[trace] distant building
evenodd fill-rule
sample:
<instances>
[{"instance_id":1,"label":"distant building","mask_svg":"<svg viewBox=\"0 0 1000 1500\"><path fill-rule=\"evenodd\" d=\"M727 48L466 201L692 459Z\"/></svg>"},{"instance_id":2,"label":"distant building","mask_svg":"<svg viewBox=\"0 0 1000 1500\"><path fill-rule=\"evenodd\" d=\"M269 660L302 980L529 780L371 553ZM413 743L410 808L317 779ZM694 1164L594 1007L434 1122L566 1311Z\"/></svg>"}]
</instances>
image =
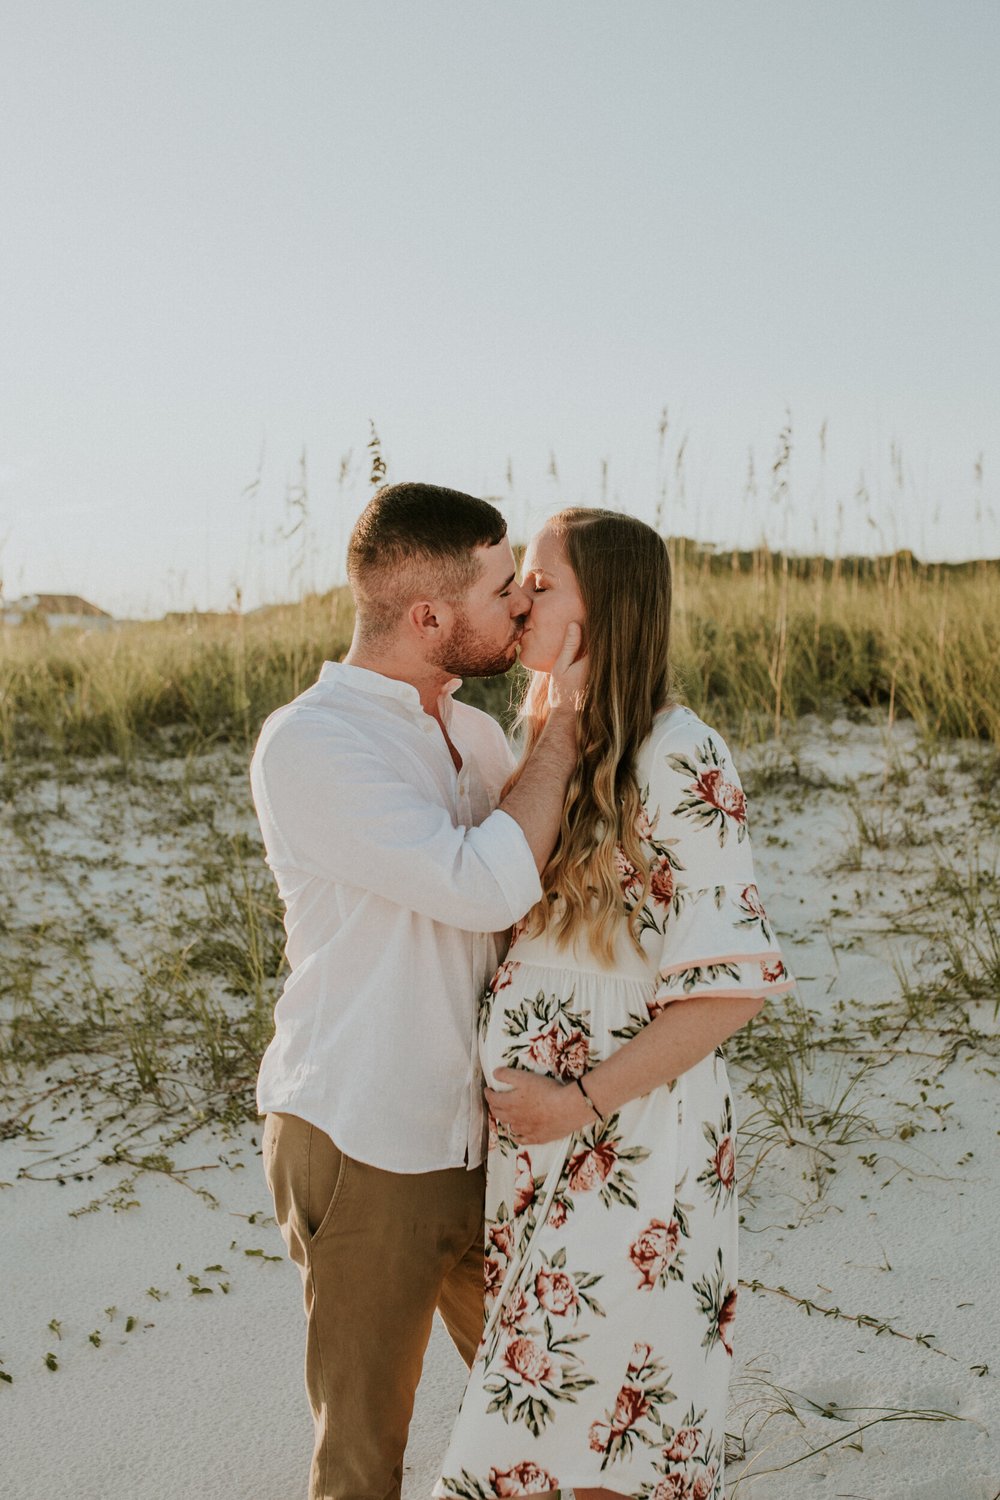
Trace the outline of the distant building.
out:
<instances>
[{"instance_id":1,"label":"distant building","mask_svg":"<svg viewBox=\"0 0 1000 1500\"><path fill-rule=\"evenodd\" d=\"M31 594L0 606L0 618L4 626L41 625L51 630L67 629L102 630L112 628L115 622L109 614L79 596L71 595Z\"/></svg>"}]
</instances>

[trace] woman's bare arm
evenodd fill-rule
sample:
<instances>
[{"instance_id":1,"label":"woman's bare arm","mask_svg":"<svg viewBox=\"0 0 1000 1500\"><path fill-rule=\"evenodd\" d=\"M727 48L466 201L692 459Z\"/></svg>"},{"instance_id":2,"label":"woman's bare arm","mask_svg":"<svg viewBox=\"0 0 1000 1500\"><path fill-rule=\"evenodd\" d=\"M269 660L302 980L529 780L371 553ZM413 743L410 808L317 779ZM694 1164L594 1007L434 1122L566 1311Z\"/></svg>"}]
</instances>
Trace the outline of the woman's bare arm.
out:
<instances>
[{"instance_id":1,"label":"woman's bare arm","mask_svg":"<svg viewBox=\"0 0 1000 1500\"><path fill-rule=\"evenodd\" d=\"M608 1116L630 1100L646 1094L690 1069L757 1014L765 1002L759 998L728 999L707 995L672 1002L630 1041L585 1075L584 1088L601 1115ZM518 1143L535 1144L563 1137L594 1122L597 1117L575 1082L567 1083L519 1069L497 1068L495 1078L509 1088L486 1090L486 1098L495 1119L507 1126Z\"/></svg>"}]
</instances>

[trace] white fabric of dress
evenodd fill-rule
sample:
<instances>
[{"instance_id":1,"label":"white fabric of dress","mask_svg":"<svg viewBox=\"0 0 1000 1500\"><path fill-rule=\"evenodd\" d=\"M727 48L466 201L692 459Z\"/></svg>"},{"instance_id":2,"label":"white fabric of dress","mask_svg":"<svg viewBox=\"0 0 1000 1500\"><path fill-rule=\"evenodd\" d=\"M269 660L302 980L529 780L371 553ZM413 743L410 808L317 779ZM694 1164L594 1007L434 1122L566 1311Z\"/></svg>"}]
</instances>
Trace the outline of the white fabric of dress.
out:
<instances>
[{"instance_id":1,"label":"white fabric of dress","mask_svg":"<svg viewBox=\"0 0 1000 1500\"><path fill-rule=\"evenodd\" d=\"M724 1437L737 1289L736 1134L723 1051L716 1049L681 1076L566 1140L520 1147L492 1120L487 1163L485 1333L434 1493L449 1500L478 1500L571 1487L603 1487L640 1500L723 1500ZM517 931L480 1007L480 1058L488 1082L500 1065L525 1068L566 1080L577 1078L635 1035L667 1005L706 995L767 997L792 987L755 884L744 796L725 741L686 707L673 707L658 717L636 764L643 805L639 830L653 875L639 915L643 953L637 952L622 924L614 967L604 968L583 942L570 949ZM622 854L619 871L627 909L635 909L643 885Z\"/></svg>"}]
</instances>

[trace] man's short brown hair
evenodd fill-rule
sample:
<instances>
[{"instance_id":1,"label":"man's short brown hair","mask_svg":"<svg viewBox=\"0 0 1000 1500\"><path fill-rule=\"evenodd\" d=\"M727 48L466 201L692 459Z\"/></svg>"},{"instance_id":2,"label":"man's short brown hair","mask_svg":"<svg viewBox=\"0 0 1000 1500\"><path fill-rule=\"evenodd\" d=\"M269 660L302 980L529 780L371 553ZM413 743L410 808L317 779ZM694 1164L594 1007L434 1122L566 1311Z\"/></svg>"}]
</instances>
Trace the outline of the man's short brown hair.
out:
<instances>
[{"instance_id":1,"label":"man's short brown hair","mask_svg":"<svg viewBox=\"0 0 1000 1500\"><path fill-rule=\"evenodd\" d=\"M481 566L473 554L476 547L497 545L507 533L507 523L499 511L486 501L461 492L424 483L400 483L379 488L355 524L348 547L347 569L362 632L369 639L384 634L395 626L413 600L422 594L457 601L478 578Z\"/></svg>"}]
</instances>

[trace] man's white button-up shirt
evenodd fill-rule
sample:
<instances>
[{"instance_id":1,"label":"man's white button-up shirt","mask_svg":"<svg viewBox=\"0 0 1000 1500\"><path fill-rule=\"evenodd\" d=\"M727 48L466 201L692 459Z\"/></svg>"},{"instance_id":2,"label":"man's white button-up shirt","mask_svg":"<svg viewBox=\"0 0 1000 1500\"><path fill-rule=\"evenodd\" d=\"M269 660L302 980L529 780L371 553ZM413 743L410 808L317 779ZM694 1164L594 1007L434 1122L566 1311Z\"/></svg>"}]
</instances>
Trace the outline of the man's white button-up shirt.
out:
<instances>
[{"instance_id":1,"label":"man's white button-up shirt","mask_svg":"<svg viewBox=\"0 0 1000 1500\"><path fill-rule=\"evenodd\" d=\"M251 785L267 854L284 905L290 973L275 1011L275 1035L261 1063L257 1095L259 1110L291 1112L323 1130L349 1156L387 1170L411 1173L479 1163L483 1157L483 1109L476 1039L477 1002L499 959L498 936L524 915L542 894L535 863L520 826L496 806L514 760L500 727L485 713L452 700L453 680L441 700L442 717L463 764L457 772L439 724L423 710L416 688L365 669L327 661L316 684L264 722L251 765Z\"/></svg>"}]
</instances>

